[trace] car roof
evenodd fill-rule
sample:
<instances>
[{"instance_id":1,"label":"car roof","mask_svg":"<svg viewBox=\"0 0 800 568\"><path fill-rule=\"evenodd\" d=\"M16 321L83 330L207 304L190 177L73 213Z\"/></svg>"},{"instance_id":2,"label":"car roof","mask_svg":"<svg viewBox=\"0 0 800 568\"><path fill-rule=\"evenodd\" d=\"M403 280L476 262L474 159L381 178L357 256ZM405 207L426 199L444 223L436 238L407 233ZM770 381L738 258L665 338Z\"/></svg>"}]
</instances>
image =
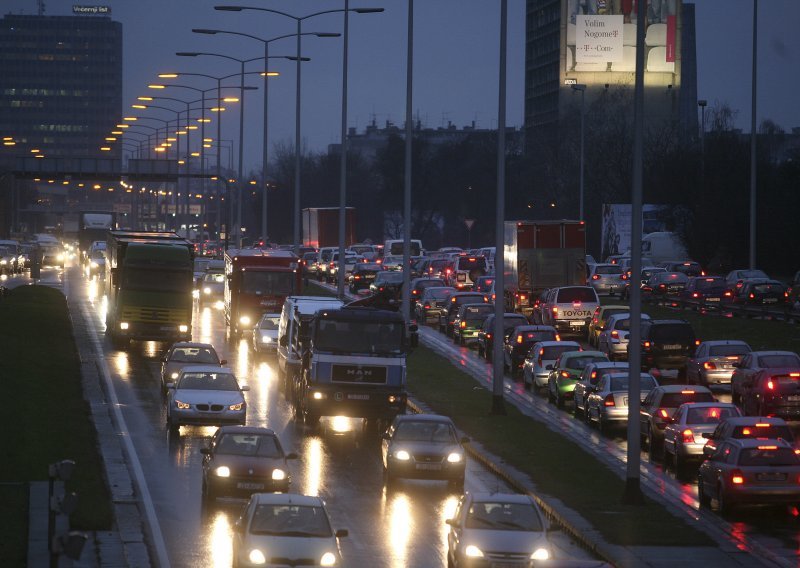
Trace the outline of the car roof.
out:
<instances>
[{"instance_id":1,"label":"car roof","mask_svg":"<svg viewBox=\"0 0 800 568\"><path fill-rule=\"evenodd\" d=\"M323 500L318 496L305 495L290 493L256 493L251 496L251 499L260 505L265 504L290 504L304 506L324 506Z\"/></svg>"},{"instance_id":2,"label":"car roof","mask_svg":"<svg viewBox=\"0 0 800 568\"><path fill-rule=\"evenodd\" d=\"M218 433L221 434L227 433L240 434L252 434L277 436L275 432L271 429L262 427L238 425L224 425L219 428Z\"/></svg>"},{"instance_id":3,"label":"car roof","mask_svg":"<svg viewBox=\"0 0 800 568\"><path fill-rule=\"evenodd\" d=\"M786 425L787 423L784 419L777 417L753 416L739 416L735 417L729 417L723 420L723 422L728 422L736 426L742 426L753 425L757 423L764 423L772 425Z\"/></svg>"},{"instance_id":4,"label":"car roof","mask_svg":"<svg viewBox=\"0 0 800 568\"><path fill-rule=\"evenodd\" d=\"M395 420L397 423L414 421L419 422L440 422L447 423L452 425L453 423L452 419L447 416L435 414L409 414L407 415L397 415Z\"/></svg>"},{"instance_id":5,"label":"car roof","mask_svg":"<svg viewBox=\"0 0 800 568\"><path fill-rule=\"evenodd\" d=\"M588 356L606 356L606 354L602 352L598 351L581 351L575 350L577 351L568 351L561 354L561 357L565 359L570 357L577 356L585 357Z\"/></svg>"},{"instance_id":6,"label":"car roof","mask_svg":"<svg viewBox=\"0 0 800 568\"><path fill-rule=\"evenodd\" d=\"M711 394L711 390L706 387L698 385L678 384L676 385L661 385L657 388L666 393L679 393L683 391L691 391L699 393L707 393Z\"/></svg>"},{"instance_id":7,"label":"car roof","mask_svg":"<svg viewBox=\"0 0 800 568\"><path fill-rule=\"evenodd\" d=\"M534 344L534 346L539 345L542 347L560 346L564 345L565 346L573 346L580 347L580 343L573 341L565 341L548 340L544 341L540 341Z\"/></svg>"},{"instance_id":8,"label":"car roof","mask_svg":"<svg viewBox=\"0 0 800 568\"><path fill-rule=\"evenodd\" d=\"M207 348L216 351L212 344L208 343L192 342L176 342L170 346L170 350L177 348Z\"/></svg>"},{"instance_id":9,"label":"car roof","mask_svg":"<svg viewBox=\"0 0 800 568\"><path fill-rule=\"evenodd\" d=\"M740 345L749 346L746 341L738 340L710 340L706 341L702 341L701 345L705 344L710 346L729 345Z\"/></svg>"},{"instance_id":10,"label":"car roof","mask_svg":"<svg viewBox=\"0 0 800 568\"><path fill-rule=\"evenodd\" d=\"M629 363L620 361L602 361L590 363L587 367L591 366L595 369L620 368L621 369L625 368L629 368Z\"/></svg>"},{"instance_id":11,"label":"car roof","mask_svg":"<svg viewBox=\"0 0 800 568\"><path fill-rule=\"evenodd\" d=\"M533 498L526 494L510 493L470 492L466 494L473 502L499 502L506 503L529 504L535 504Z\"/></svg>"},{"instance_id":12,"label":"car roof","mask_svg":"<svg viewBox=\"0 0 800 568\"><path fill-rule=\"evenodd\" d=\"M681 407L685 406L692 408L706 408L717 407L734 408L739 409L736 405L732 403L722 402L716 401L718 402L689 402L681 404Z\"/></svg>"},{"instance_id":13,"label":"car roof","mask_svg":"<svg viewBox=\"0 0 800 568\"><path fill-rule=\"evenodd\" d=\"M204 373L226 373L230 374L235 375L233 369L229 367L223 367L216 365L189 365L181 368L180 373L183 374L191 372Z\"/></svg>"}]
</instances>

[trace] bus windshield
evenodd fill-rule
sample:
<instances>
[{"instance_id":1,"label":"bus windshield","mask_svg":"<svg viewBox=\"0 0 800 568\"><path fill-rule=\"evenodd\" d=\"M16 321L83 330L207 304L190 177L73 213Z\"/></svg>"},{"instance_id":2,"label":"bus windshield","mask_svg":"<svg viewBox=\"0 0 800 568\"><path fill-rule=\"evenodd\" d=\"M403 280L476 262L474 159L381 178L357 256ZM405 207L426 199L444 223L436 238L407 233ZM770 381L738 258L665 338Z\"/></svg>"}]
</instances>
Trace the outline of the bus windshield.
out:
<instances>
[{"instance_id":1,"label":"bus windshield","mask_svg":"<svg viewBox=\"0 0 800 568\"><path fill-rule=\"evenodd\" d=\"M240 290L243 293L268 296L269 295L290 295L295 292L294 288L295 276L293 272L248 271L243 271L242 276Z\"/></svg>"}]
</instances>

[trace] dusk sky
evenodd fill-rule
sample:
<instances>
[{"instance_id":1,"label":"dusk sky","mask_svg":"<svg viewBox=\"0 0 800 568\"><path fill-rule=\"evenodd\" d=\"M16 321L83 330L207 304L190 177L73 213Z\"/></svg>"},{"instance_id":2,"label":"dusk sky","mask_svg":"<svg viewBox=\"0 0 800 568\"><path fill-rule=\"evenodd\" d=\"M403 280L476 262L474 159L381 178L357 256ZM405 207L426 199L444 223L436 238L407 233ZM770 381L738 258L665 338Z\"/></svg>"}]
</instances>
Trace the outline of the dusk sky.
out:
<instances>
[{"instance_id":1,"label":"dusk sky","mask_svg":"<svg viewBox=\"0 0 800 568\"><path fill-rule=\"evenodd\" d=\"M239 63L215 57L184 58L175 56L176 51L206 51L247 59L263 55L262 42L229 35L201 35L192 33L191 28L210 28L243 32L266 39L296 32L294 20L265 12L222 12L212 9L226 0L107 0L96 4L111 6L113 19L124 24L124 113L139 95L153 95L195 100L200 94L187 89L147 90L148 83L158 82L157 73L175 71L223 76L239 72ZM415 9L413 108L425 127L445 127L449 121L460 128L475 121L477 128L496 128L500 0L416 0ZM384 13L350 16L349 126L362 130L374 118L381 127L388 120L401 127L405 117L407 4L404 0L351 0L351 7L384 7ZM699 0L697 6L698 98L728 102L738 112L737 125L749 132L752 29L752 0ZM800 19L800 0L770 0L760 3L759 26L758 119L771 118L787 129L800 125L800 108L798 104L800 47L796 26ZM303 54L313 60L302 64L302 136L308 149L321 152L340 140L342 39L303 37ZM270 80L270 144L293 144L295 123L295 63L272 59L269 67L282 75ZM508 125L520 127L523 119L525 0L509 0L508 89ZM245 171L261 167L262 101L261 90L245 93ZM344 7L344 0L235 0L226 4L277 9L298 16ZM312 17L303 23L303 32L342 32L342 13ZM36 0L2 0L2 13L36 14ZM238 139L238 109L235 104L223 115L223 139ZM46 15L71 15L73 4L94 5L76 0L46 0ZM269 55L295 55L294 37L272 42ZM209 80L188 78L172 81L208 90L217 83ZM158 101L158 105L185 108L169 101ZM253 61L246 70L256 71L262 64ZM259 79L253 75L246 84L259 85ZM159 112L152 115L172 119L171 113ZM238 77L225 84L238 84Z\"/></svg>"}]
</instances>

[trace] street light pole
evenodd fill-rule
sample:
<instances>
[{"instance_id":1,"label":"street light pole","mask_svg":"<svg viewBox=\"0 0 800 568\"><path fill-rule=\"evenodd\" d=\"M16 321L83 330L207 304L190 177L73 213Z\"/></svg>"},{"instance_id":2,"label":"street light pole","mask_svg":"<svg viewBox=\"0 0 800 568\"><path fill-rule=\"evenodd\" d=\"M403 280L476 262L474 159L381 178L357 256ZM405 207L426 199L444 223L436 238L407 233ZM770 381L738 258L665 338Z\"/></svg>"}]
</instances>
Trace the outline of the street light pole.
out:
<instances>
[{"instance_id":1,"label":"street light pole","mask_svg":"<svg viewBox=\"0 0 800 568\"><path fill-rule=\"evenodd\" d=\"M411 216L412 164L413 118L412 114L413 80L413 24L414 0L408 0L407 29L407 66L406 89L405 138L404 179L403 220L403 273L402 302L401 306L404 322L410 322L410 248Z\"/></svg>"},{"instance_id":2,"label":"street light pole","mask_svg":"<svg viewBox=\"0 0 800 568\"><path fill-rule=\"evenodd\" d=\"M758 0L753 0L752 67L752 73L751 86L752 90L751 103L751 139L750 152L751 156L750 181L750 223L749 246L749 268L752 270L756 269L756 192L757 187L756 180L757 167L756 152L757 130L756 132L757 72L757 28Z\"/></svg>"},{"instance_id":3,"label":"street light pole","mask_svg":"<svg viewBox=\"0 0 800 568\"><path fill-rule=\"evenodd\" d=\"M346 267L345 257L346 235L346 181L347 173L346 169L347 161L347 95L348 61L349 19L349 0L344 0L343 45L342 90L341 131L340 167L339 217L338 224L339 246L337 276L337 295L339 299L344 300L345 277Z\"/></svg>"},{"instance_id":4,"label":"street light pole","mask_svg":"<svg viewBox=\"0 0 800 568\"><path fill-rule=\"evenodd\" d=\"M579 191L579 220L584 221L584 172L585 168L584 163L584 137L585 107L585 96L586 84L575 84L571 86L572 89L581 93L581 109L580 132L580 158Z\"/></svg>"}]
</instances>

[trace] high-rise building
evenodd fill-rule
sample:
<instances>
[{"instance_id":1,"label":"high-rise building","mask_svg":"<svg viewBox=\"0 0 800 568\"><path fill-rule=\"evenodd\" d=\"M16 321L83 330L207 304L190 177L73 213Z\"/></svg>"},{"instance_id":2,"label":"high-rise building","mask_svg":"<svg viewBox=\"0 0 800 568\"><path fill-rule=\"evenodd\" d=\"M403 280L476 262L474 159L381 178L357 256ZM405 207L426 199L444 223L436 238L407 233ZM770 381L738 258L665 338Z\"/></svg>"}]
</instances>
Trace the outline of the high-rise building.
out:
<instances>
[{"instance_id":1,"label":"high-rise building","mask_svg":"<svg viewBox=\"0 0 800 568\"><path fill-rule=\"evenodd\" d=\"M112 152L102 152L100 148L122 117L122 25L106 16L65 16L7 15L0 20L0 135L16 140L15 152L19 155L38 149L45 157L118 157L120 144L112 145Z\"/></svg>"}]
</instances>

